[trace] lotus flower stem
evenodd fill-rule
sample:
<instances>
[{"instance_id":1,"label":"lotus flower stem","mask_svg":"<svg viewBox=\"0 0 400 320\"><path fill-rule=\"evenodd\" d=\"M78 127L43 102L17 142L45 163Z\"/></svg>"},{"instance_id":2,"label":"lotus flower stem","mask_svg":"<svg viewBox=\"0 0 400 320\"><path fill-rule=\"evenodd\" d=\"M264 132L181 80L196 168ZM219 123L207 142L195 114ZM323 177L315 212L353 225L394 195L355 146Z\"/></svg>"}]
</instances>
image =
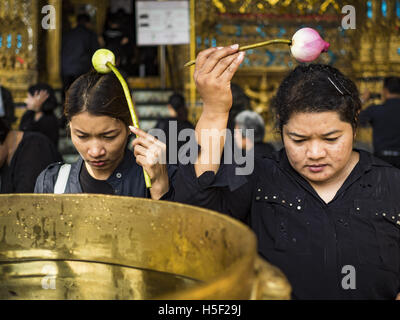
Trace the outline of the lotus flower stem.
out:
<instances>
[{"instance_id":1,"label":"lotus flower stem","mask_svg":"<svg viewBox=\"0 0 400 320\"><path fill-rule=\"evenodd\" d=\"M139 128L139 124L137 118L136 112L135 111L134 106L129 90L127 83L118 70L111 62L107 62L106 64L113 72L117 77L121 84L127 101L130 112L134 127Z\"/></svg>"},{"instance_id":2,"label":"lotus flower stem","mask_svg":"<svg viewBox=\"0 0 400 320\"><path fill-rule=\"evenodd\" d=\"M110 68L117 77L121 84L127 101L131 116L134 127L139 128L139 124L135 110L133 102L127 83L118 70L111 62L106 62L106 66ZM144 176L146 185L147 188L151 188L151 179L143 167Z\"/></svg>"},{"instance_id":3,"label":"lotus flower stem","mask_svg":"<svg viewBox=\"0 0 400 320\"><path fill-rule=\"evenodd\" d=\"M291 45L292 41L291 40L281 39L274 39L276 40L271 40L254 44L245 46L239 48L239 51L244 51L256 48L273 44L286 44Z\"/></svg>"},{"instance_id":4,"label":"lotus flower stem","mask_svg":"<svg viewBox=\"0 0 400 320\"><path fill-rule=\"evenodd\" d=\"M244 51L256 48L273 44L288 44L289 46L292 44L292 40L282 39L275 39L273 40L269 40L267 41L254 44L241 47L239 47L238 51ZM192 60L185 64L184 67L188 67L195 64L195 60Z\"/></svg>"}]
</instances>

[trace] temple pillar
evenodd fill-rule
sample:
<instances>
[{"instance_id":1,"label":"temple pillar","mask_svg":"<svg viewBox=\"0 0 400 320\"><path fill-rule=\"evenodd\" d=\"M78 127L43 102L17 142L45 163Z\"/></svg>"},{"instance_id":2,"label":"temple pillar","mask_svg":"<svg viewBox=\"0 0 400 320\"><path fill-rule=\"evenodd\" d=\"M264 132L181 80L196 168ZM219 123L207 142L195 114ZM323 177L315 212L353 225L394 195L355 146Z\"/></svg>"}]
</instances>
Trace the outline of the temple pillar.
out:
<instances>
[{"instance_id":1,"label":"temple pillar","mask_svg":"<svg viewBox=\"0 0 400 320\"><path fill-rule=\"evenodd\" d=\"M47 81L54 89L62 88L61 73L61 53L62 31L62 0L49 0L48 4L53 6L55 8L56 18L56 25L55 29L51 29L47 30L47 35L46 48L47 52L46 56L47 76Z\"/></svg>"}]
</instances>

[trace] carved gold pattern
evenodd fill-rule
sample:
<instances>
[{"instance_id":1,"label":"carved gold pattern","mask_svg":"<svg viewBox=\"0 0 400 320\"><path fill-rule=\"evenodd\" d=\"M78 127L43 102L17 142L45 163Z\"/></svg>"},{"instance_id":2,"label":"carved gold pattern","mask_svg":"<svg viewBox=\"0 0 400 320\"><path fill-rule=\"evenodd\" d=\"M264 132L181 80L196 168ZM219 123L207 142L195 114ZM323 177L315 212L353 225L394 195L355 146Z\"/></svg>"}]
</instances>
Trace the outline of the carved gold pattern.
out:
<instances>
[{"instance_id":1,"label":"carved gold pattern","mask_svg":"<svg viewBox=\"0 0 400 320\"><path fill-rule=\"evenodd\" d=\"M386 13L382 8L383 0L372 1L358 0L351 3L356 9L356 30L342 30L340 26L342 17L341 9L348 2L336 0L307 0L303 1L285 0L191 0L195 8L195 32L192 38L196 53L210 46L220 46L236 43L245 45L276 38L290 38L297 29L304 26L316 27L326 41L332 43L330 52L321 56L317 62L332 64L357 82L360 92L368 89L371 93L380 93L382 89L382 77L400 74L400 19L395 0L386 0ZM1 0L0 5L0 83L11 89L17 103L24 100L28 86L38 81L38 73L46 72L47 76L41 78L59 83L55 69L49 69L49 61L46 70L38 70L38 36L40 25L39 0ZM284 45L256 49L246 55L246 59L234 79L252 98L252 107L261 113L268 122L267 127L272 127L268 107L269 101L286 73L297 65ZM174 56L175 73L175 80L179 78L176 74L184 73L184 87L189 98L190 84L190 69L182 69L183 62L189 60L188 46L177 46L170 50ZM105 16L108 1L92 0L70 0L76 8L90 3L96 14L95 22L97 31L101 31ZM191 120L196 121L201 110L200 103L196 95L190 114ZM360 130L357 136L360 141L371 142L371 130ZM59 64L59 57L52 55L54 64ZM47 53L57 51L49 45ZM47 38L48 43L61 35ZM279 139L270 136L268 140ZM55 0L51 3L59 3Z\"/></svg>"},{"instance_id":2,"label":"carved gold pattern","mask_svg":"<svg viewBox=\"0 0 400 320\"><path fill-rule=\"evenodd\" d=\"M196 21L196 35L193 40L196 44L196 53L210 46L222 46L239 42L241 46L276 38L290 38L298 28L306 26L316 28L327 42L331 43L329 54L323 54L316 62L331 64L353 79L361 92L367 89L373 93L381 93L383 77L400 73L400 19L395 0L386 0L386 13L384 13L382 0L373 1L363 0L351 1L356 10L356 30L343 30L340 23L344 15L341 11L343 6L351 3L338 0L308 0L304 1L284 0L202 0L195 3ZM243 87L252 100L253 109L262 114L267 121L267 128L273 128L268 106L271 98L285 75L297 65L285 46L272 47L256 49L246 55L246 59L233 80ZM358 141L371 144L371 129L360 129L357 135ZM279 136L268 133L268 140L280 140ZM192 107L193 113L201 113L197 103ZM185 79L188 79L185 88L189 88L189 71L185 70ZM374 99L375 103L381 102ZM198 115L192 118L198 119Z\"/></svg>"},{"instance_id":3,"label":"carved gold pattern","mask_svg":"<svg viewBox=\"0 0 400 320\"><path fill-rule=\"evenodd\" d=\"M37 81L38 74L37 67L37 35L38 21L37 0L2 0L0 3L0 35L1 39L0 54L0 83L11 90L15 101L23 101L26 95L26 91L29 86Z\"/></svg>"}]
</instances>

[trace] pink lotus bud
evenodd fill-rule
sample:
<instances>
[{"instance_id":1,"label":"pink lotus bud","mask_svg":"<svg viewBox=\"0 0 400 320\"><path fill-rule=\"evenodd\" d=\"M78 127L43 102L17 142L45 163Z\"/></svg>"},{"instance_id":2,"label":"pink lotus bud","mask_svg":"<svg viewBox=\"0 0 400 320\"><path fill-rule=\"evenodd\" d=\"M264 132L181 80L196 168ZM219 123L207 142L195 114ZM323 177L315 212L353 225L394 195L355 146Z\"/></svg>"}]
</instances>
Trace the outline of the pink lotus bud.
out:
<instances>
[{"instance_id":1,"label":"pink lotus bud","mask_svg":"<svg viewBox=\"0 0 400 320\"><path fill-rule=\"evenodd\" d=\"M292 39L291 52L295 59L301 62L310 62L318 58L322 52L327 52L330 44L322 39L317 31L311 28L302 28L295 33Z\"/></svg>"}]
</instances>

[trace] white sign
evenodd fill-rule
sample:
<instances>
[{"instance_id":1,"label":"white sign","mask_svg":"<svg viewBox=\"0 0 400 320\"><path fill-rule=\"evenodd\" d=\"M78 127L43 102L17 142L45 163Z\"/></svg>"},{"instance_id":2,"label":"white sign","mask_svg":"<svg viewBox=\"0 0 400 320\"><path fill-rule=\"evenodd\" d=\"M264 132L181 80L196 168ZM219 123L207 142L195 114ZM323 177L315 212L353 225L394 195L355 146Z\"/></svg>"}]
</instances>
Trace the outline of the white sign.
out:
<instances>
[{"instance_id":1,"label":"white sign","mask_svg":"<svg viewBox=\"0 0 400 320\"><path fill-rule=\"evenodd\" d=\"M137 1L136 4L137 41L137 45L163 45L186 44L190 43L189 34L189 1L164 1L160 2L156 1Z\"/></svg>"}]
</instances>

